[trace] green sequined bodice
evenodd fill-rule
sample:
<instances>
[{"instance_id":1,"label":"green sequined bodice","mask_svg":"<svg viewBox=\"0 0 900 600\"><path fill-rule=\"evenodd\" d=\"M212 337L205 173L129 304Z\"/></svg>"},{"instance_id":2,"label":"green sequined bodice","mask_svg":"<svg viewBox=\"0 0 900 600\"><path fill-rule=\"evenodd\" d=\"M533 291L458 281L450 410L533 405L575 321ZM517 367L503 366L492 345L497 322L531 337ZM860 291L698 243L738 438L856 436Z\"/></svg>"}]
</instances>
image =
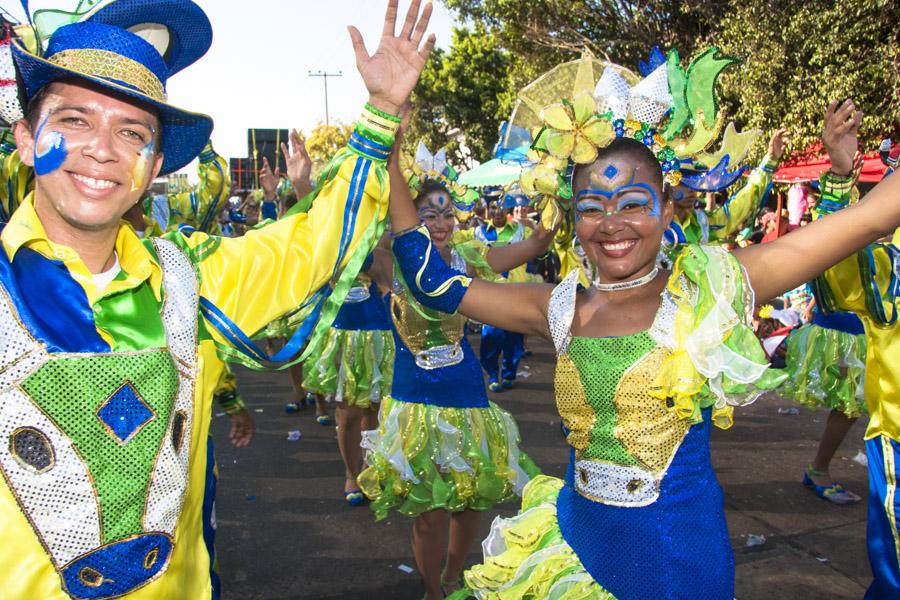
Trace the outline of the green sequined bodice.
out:
<instances>
[{"instance_id":1,"label":"green sequined bodice","mask_svg":"<svg viewBox=\"0 0 900 600\"><path fill-rule=\"evenodd\" d=\"M576 450L577 458L645 468L651 471L659 471L667 466L688 428L686 423L678 419L665 400L655 398L649 394L655 374L670 353L645 332L616 338L572 338L567 350L559 357L555 379L557 407L570 433L567 440Z\"/></svg>"}]
</instances>

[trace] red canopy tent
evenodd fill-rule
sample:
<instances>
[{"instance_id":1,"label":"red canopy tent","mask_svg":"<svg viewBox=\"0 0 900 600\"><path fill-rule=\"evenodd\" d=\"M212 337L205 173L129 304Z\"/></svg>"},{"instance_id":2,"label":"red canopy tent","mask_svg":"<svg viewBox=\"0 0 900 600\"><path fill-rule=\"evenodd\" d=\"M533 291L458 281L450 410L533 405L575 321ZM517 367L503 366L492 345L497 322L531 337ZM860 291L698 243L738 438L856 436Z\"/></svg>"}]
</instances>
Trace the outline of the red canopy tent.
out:
<instances>
[{"instance_id":1,"label":"red canopy tent","mask_svg":"<svg viewBox=\"0 0 900 600\"><path fill-rule=\"evenodd\" d=\"M794 183L804 181L817 180L822 173L830 169L831 164L821 146L819 145L809 149L805 158L786 161L776 170L773 180L778 183ZM864 162L859 181L875 183L881 181L887 169L880 159L877 151L864 155Z\"/></svg>"}]
</instances>

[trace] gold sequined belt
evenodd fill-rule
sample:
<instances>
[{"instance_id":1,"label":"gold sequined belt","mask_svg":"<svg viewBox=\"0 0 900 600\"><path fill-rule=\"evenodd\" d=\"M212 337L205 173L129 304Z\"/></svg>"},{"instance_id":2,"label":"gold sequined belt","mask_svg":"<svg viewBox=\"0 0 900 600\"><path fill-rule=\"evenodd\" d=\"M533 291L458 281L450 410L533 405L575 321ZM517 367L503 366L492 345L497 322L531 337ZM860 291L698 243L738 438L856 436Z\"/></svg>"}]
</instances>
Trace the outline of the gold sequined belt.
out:
<instances>
[{"instance_id":1,"label":"gold sequined belt","mask_svg":"<svg viewBox=\"0 0 900 600\"><path fill-rule=\"evenodd\" d=\"M346 303L359 303L368 300L370 297L370 293L368 287L351 287L347 294L344 301Z\"/></svg>"},{"instance_id":2,"label":"gold sequined belt","mask_svg":"<svg viewBox=\"0 0 900 600\"><path fill-rule=\"evenodd\" d=\"M463 360L464 356L463 351L459 343L437 346L424 350L415 353L415 361L418 366L423 369L436 369L450 366L458 364Z\"/></svg>"},{"instance_id":3,"label":"gold sequined belt","mask_svg":"<svg viewBox=\"0 0 900 600\"><path fill-rule=\"evenodd\" d=\"M593 501L614 506L637 507L646 506L655 502L659 495L659 481L653 473L636 466L629 466L591 460L580 460L575 462L574 479L576 490L583 496Z\"/></svg>"}]
</instances>

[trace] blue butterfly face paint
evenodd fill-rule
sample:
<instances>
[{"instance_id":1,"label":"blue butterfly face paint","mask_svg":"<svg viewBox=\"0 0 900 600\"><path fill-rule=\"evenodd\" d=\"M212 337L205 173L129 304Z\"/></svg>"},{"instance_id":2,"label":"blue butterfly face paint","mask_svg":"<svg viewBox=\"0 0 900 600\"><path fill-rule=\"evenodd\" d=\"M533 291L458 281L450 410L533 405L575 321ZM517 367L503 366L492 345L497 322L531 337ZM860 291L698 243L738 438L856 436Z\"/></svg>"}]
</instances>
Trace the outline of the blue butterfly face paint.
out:
<instances>
[{"instance_id":1,"label":"blue butterfly face paint","mask_svg":"<svg viewBox=\"0 0 900 600\"><path fill-rule=\"evenodd\" d=\"M45 125L53 112L49 112L44 118L37 130L33 151L34 168L36 175L41 176L49 174L61 167L68 155L64 136L59 131L49 130L45 131Z\"/></svg>"},{"instance_id":2,"label":"blue butterfly face paint","mask_svg":"<svg viewBox=\"0 0 900 600\"><path fill-rule=\"evenodd\" d=\"M635 168L629 168L626 173L628 179L616 185L614 181L623 178L616 177L622 172L610 163L603 172L602 177L598 177L596 173L590 175L590 186L577 192L575 200L575 212L577 220L585 219L598 220L618 215L634 217L648 214L658 219L661 214L661 204L655 190L646 183L635 183Z\"/></svg>"}]
</instances>

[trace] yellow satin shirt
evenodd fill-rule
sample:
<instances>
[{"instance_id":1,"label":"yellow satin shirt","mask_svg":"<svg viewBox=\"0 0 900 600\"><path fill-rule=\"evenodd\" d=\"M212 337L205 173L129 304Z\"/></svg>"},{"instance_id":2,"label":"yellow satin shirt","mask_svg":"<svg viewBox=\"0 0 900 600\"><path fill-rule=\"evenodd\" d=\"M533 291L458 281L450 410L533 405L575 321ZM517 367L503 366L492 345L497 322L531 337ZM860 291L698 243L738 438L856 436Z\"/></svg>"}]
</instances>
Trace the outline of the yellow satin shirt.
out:
<instances>
[{"instance_id":1,"label":"yellow satin shirt","mask_svg":"<svg viewBox=\"0 0 900 600\"><path fill-rule=\"evenodd\" d=\"M198 231L188 238L177 232L165 235L184 250L200 279L200 296L212 302L245 332L254 332L299 306L321 287L334 284L340 239L348 233L344 206L354 206L355 221L347 252L340 259L339 271L355 253L369 253L361 244L374 245L372 235L387 217L388 188L383 160L374 160L348 148L344 150L335 176L323 184L310 211L293 215L240 238L214 238ZM216 345L229 342L206 322L201 331L197 354L197 373L195 383L187 487L175 530L174 547L167 569L153 581L126 596L137 599L202 599L211 597L209 554L204 544L202 518L208 434L213 393L224 364L216 358ZM10 260L24 246L48 259L62 262L70 277L82 287L95 315L98 333L116 353L130 348L134 341L116 336L115 319L104 324L99 317L113 304L105 304L123 294L147 294L148 286L161 304L162 272L156 257L125 222L120 226L115 245L122 272L101 293L94 284L94 277L74 250L48 240L29 195L0 234L3 248ZM0 478L0 598L62 600L69 597L61 588L61 577L6 482Z\"/></svg>"}]
</instances>

